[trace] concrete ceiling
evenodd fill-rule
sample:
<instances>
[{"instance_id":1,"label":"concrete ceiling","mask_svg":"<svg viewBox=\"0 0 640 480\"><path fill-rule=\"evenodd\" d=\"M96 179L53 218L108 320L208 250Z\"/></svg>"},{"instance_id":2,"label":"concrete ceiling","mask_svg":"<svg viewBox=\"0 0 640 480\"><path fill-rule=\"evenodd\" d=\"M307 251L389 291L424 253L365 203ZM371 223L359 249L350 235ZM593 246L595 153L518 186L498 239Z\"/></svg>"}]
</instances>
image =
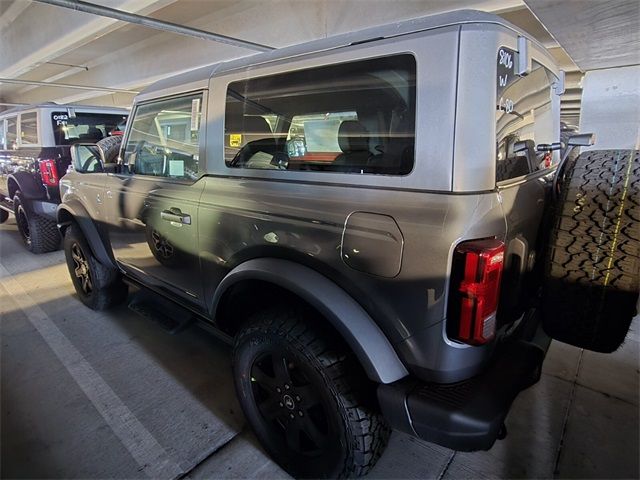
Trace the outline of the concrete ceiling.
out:
<instances>
[{"instance_id":1,"label":"concrete ceiling","mask_svg":"<svg viewBox=\"0 0 640 480\"><path fill-rule=\"evenodd\" d=\"M250 50L159 31L106 18L25 0L0 0L0 78L30 80L131 90L131 93L78 90L71 88L0 84L0 103L38 103L49 102L128 106L137 90L163 77L227 59L254 54ZM572 59L571 51L560 47L556 40L562 38L554 29L551 35L538 19L551 14L552 4L561 5L572 2L537 0L503 0L321 0L308 1L281 0L92 0L97 4L268 45L279 47L379 24L456 9L471 8L497 13L535 36L551 51L561 68L567 71L567 93L563 100L563 116L576 116L579 108L581 72ZM578 31L582 25L565 21L568 31ZM534 9L535 16L527 6Z\"/></svg>"},{"instance_id":2,"label":"concrete ceiling","mask_svg":"<svg viewBox=\"0 0 640 480\"><path fill-rule=\"evenodd\" d=\"M524 0L529 8L553 36L563 47L577 65L584 71L640 64L640 0L618 0L614 1L592 0Z\"/></svg>"}]
</instances>

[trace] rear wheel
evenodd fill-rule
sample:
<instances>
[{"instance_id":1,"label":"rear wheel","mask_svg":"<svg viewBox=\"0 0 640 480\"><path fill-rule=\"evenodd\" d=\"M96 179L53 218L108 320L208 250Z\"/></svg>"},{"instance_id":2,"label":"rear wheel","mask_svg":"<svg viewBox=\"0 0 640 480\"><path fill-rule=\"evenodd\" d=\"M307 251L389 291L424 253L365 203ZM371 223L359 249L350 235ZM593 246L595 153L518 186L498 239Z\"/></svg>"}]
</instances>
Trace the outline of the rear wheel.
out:
<instances>
[{"instance_id":1,"label":"rear wheel","mask_svg":"<svg viewBox=\"0 0 640 480\"><path fill-rule=\"evenodd\" d=\"M551 230L543 293L544 327L548 334L554 338L579 347L601 352L613 352L623 343L636 309L640 284L640 160L638 151L592 151L581 154L577 160L567 165L554 225Z\"/></svg>"},{"instance_id":2,"label":"rear wheel","mask_svg":"<svg viewBox=\"0 0 640 480\"><path fill-rule=\"evenodd\" d=\"M2 209L0 209L0 224L6 222L9 216L9 214L6 210Z\"/></svg>"},{"instance_id":3,"label":"rear wheel","mask_svg":"<svg viewBox=\"0 0 640 480\"><path fill-rule=\"evenodd\" d=\"M20 191L17 191L13 199L14 205L14 212L19 232L27 249L33 253L43 253L55 251L60 247L61 236L54 221L39 215L32 211L28 203L23 197Z\"/></svg>"},{"instance_id":4,"label":"rear wheel","mask_svg":"<svg viewBox=\"0 0 640 480\"><path fill-rule=\"evenodd\" d=\"M64 248L67 266L76 292L81 301L90 308L96 310L103 310L122 302L127 297L127 286L122 281L118 271L103 265L94 257L82 233L76 225L72 225L67 228L64 238Z\"/></svg>"},{"instance_id":5,"label":"rear wheel","mask_svg":"<svg viewBox=\"0 0 640 480\"><path fill-rule=\"evenodd\" d=\"M299 313L279 311L258 314L236 337L233 359L235 384L245 415L264 447L283 468L297 478L337 478L354 477L366 474L375 463L385 448L390 431L381 415L371 403L376 392L351 354L336 339L306 323Z\"/></svg>"}]
</instances>

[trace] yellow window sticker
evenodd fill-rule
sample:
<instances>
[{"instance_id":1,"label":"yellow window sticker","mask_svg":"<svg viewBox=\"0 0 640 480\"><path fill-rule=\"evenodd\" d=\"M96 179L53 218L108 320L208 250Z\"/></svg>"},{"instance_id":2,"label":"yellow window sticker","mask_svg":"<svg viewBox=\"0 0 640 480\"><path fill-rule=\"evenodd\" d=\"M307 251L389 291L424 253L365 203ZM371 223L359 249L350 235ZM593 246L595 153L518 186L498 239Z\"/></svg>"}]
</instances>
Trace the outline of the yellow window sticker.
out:
<instances>
[{"instance_id":1,"label":"yellow window sticker","mask_svg":"<svg viewBox=\"0 0 640 480\"><path fill-rule=\"evenodd\" d=\"M242 134L230 134L229 141L229 145L232 147L240 147L242 143Z\"/></svg>"}]
</instances>

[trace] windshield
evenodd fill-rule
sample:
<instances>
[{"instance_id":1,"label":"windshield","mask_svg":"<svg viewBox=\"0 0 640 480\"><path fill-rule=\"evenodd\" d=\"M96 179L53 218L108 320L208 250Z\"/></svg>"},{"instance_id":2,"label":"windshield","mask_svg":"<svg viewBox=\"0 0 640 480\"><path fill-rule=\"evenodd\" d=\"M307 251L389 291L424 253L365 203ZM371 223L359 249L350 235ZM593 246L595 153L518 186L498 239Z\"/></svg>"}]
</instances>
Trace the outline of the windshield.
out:
<instances>
[{"instance_id":1,"label":"windshield","mask_svg":"<svg viewBox=\"0 0 640 480\"><path fill-rule=\"evenodd\" d=\"M76 112L74 117L70 116L68 112L64 111L62 112L52 112L52 120L55 142L56 145L66 145L80 141L94 143L108 136L121 134L128 116L119 114L91 113L86 113Z\"/></svg>"}]
</instances>

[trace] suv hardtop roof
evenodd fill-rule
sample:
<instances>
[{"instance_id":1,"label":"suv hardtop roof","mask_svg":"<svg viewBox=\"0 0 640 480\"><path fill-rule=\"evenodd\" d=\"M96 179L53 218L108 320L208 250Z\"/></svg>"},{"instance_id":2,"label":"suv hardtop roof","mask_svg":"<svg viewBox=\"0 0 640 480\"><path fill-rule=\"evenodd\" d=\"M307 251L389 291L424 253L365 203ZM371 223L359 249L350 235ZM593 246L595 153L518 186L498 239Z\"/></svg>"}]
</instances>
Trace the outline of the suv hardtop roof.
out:
<instances>
[{"instance_id":1,"label":"suv hardtop roof","mask_svg":"<svg viewBox=\"0 0 640 480\"><path fill-rule=\"evenodd\" d=\"M353 32L346 33L255 54L198 68L155 82L146 88L137 96L136 100L144 100L155 97L155 93L181 86L185 86L184 91L193 90L206 87L209 79L215 75L228 72L251 65L258 65L289 58L325 51L378 39L395 37L446 26L475 23L497 24L512 30L520 36L524 36L536 44L544 51L547 51L538 41L520 29L504 19L496 15L474 10L458 10L450 12L420 17L379 26L370 27Z\"/></svg>"},{"instance_id":2,"label":"suv hardtop roof","mask_svg":"<svg viewBox=\"0 0 640 480\"><path fill-rule=\"evenodd\" d=\"M19 113L25 111L37 109L65 110L68 108L72 108L80 112L112 113L119 113L128 114L130 113L128 109L120 107L107 107L86 105L66 104L57 104L53 102L48 102L41 104L34 104L15 107L4 111L0 112L0 118L9 115Z\"/></svg>"}]
</instances>

